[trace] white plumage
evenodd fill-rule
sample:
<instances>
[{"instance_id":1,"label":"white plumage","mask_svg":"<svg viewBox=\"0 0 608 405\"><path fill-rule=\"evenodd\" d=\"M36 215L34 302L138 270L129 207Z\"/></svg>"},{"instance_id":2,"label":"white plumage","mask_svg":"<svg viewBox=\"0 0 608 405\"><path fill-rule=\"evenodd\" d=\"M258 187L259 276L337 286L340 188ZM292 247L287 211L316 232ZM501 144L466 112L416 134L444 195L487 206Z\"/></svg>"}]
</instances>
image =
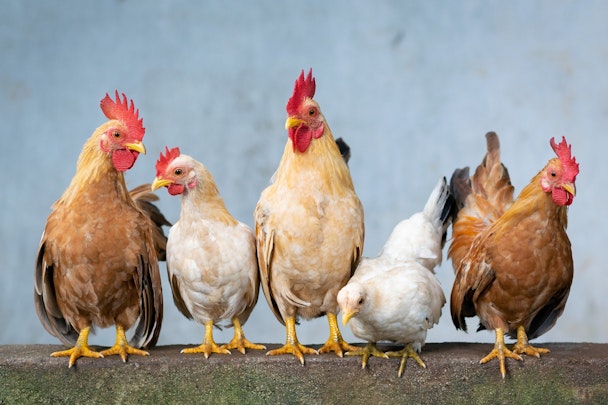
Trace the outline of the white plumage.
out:
<instances>
[{"instance_id":1,"label":"white plumage","mask_svg":"<svg viewBox=\"0 0 608 405\"><path fill-rule=\"evenodd\" d=\"M343 313L343 323L350 322L351 329L356 336L369 342L365 348L348 354L363 356L362 367L366 366L369 356L387 357L391 355L402 357L399 372L401 377L408 357L414 358L421 366L426 367L416 353L420 351L425 342L428 330L438 323L442 308L446 301L440 285L434 274L434 268L441 263L446 231L451 222L453 203L446 180L442 178L431 194L423 210L400 222L394 229L377 257L362 259L354 275L347 284L339 293L337 299ZM404 349L398 352L383 353L376 348L376 342L387 341L406 345Z\"/></svg>"}]
</instances>

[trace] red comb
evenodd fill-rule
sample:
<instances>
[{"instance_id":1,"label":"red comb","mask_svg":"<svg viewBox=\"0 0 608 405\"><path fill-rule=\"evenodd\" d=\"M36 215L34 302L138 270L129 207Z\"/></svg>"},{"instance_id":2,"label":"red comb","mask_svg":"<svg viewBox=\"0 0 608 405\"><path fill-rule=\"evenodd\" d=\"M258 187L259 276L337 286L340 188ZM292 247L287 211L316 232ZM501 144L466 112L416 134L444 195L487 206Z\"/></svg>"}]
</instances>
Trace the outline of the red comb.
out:
<instances>
[{"instance_id":1,"label":"red comb","mask_svg":"<svg viewBox=\"0 0 608 405\"><path fill-rule=\"evenodd\" d=\"M108 94L101 100L100 105L101 108L106 117L112 120L119 120L125 124L131 136L140 141L144 138L145 130L143 126L143 119L138 118L138 111L134 107L132 99L129 106L125 93L122 94L123 100L121 101L118 91L116 91L116 101L113 101Z\"/></svg>"},{"instance_id":2,"label":"red comb","mask_svg":"<svg viewBox=\"0 0 608 405\"><path fill-rule=\"evenodd\" d=\"M313 98L315 91L316 86L314 77L312 77L312 68L311 68L306 78L304 76L304 70L301 71L300 75L296 81L295 84L293 93L291 97L288 101L286 107L287 112L290 116L296 114L300 105L305 98Z\"/></svg>"},{"instance_id":3,"label":"red comb","mask_svg":"<svg viewBox=\"0 0 608 405\"><path fill-rule=\"evenodd\" d=\"M170 163L176 158L180 156L180 149L177 147L173 148L170 150L166 147L165 155L161 152L156 164L156 176L159 177L165 170Z\"/></svg>"},{"instance_id":4,"label":"red comb","mask_svg":"<svg viewBox=\"0 0 608 405\"><path fill-rule=\"evenodd\" d=\"M561 162L564 169L564 175L565 179L569 181L574 182L575 179L579 172L579 165L576 161L575 157L571 157L571 145L568 144L564 136L562 136L562 141L558 144L556 144L554 138L551 138L550 143L551 147L555 152Z\"/></svg>"}]
</instances>

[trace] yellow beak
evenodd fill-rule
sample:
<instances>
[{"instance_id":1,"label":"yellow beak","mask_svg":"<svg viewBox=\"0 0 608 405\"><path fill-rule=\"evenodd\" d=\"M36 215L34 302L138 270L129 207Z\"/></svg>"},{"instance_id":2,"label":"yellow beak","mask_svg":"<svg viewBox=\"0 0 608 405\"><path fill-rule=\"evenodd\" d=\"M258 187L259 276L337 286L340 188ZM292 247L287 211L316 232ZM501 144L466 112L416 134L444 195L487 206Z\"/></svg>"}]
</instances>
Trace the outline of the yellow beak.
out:
<instances>
[{"instance_id":1,"label":"yellow beak","mask_svg":"<svg viewBox=\"0 0 608 405\"><path fill-rule=\"evenodd\" d=\"M158 188L165 187L171 184L173 182L172 181L160 178L156 177L158 178L155 178L151 186L152 191L154 191L158 189Z\"/></svg>"},{"instance_id":2,"label":"yellow beak","mask_svg":"<svg viewBox=\"0 0 608 405\"><path fill-rule=\"evenodd\" d=\"M342 317L342 323L344 327L347 323L348 323L350 319L358 313L358 311L346 311L348 312L343 312Z\"/></svg>"},{"instance_id":3,"label":"yellow beak","mask_svg":"<svg viewBox=\"0 0 608 405\"><path fill-rule=\"evenodd\" d=\"M136 141L138 142L130 143L126 143L125 146L126 147L130 150L136 151L142 154L146 154L146 150L144 144L140 141Z\"/></svg>"},{"instance_id":4,"label":"yellow beak","mask_svg":"<svg viewBox=\"0 0 608 405\"><path fill-rule=\"evenodd\" d=\"M562 189L563 189L569 193L573 196L577 195L576 194L576 192L574 184L570 183L567 183L562 185Z\"/></svg>"},{"instance_id":5,"label":"yellow beak","mask_svg":"<svg viewBox=\"0 0 608 405\"><path fill-rule=\"evenodd\" d=\"M296 127L306 122L298 118L289 116L287 119L285 125L285 129L289 129L295 127Z\"/></svg>"}]
</instances>

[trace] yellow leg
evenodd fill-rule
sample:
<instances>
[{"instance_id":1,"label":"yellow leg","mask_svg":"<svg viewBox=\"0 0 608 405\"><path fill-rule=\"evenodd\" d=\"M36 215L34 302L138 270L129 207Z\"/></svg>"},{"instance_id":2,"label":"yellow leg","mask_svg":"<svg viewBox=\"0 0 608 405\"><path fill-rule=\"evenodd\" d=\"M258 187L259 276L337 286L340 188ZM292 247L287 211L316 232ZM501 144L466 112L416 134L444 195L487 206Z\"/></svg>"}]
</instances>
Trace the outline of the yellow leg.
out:
<instances>
[{"instance_id":1,"label":"yellow leg","mask_svg":"<svg viewBox=\"0 0 608 405\"><path fill-rule=\"evenodd\" d=\"M213 335L213 321L211 320L206 322L205 323L205 336L203 342L200 346L192 348L187 348L182 350L181 353L189 354L198 353L203 353L206 359L210 354L214 353L223 354L232 354L229 350L219 346L214 342Z\"/></svg>"},{"instance_id":2,"label":"yellow leg","mask_svg":"<svg viewBox=\"0 0 608 405\"><path fill-rule=\"evenodd\" d=\"M147 356L150 354L147 352L130 346L127 340L124 329L121 325L116 325L116 342L112 347L101 352L104 356L108 356L118 354L125 363L127 360L127 355L133 354L136 355Z\"/></svg>"},{"instance_id":3,"label":"yellow leg","mask_svg":"<svg viewBox=\"0 0 608 405\"><path fill-rule=\"evenodd\" d=\"M105 357L100 353L95 351L89 348L88 343L88 338L90 331L90 327L86 327L80 331L79 336L75 345L73 348L67 350L55 352L50 355L53 357L70 357L69 362L69 369L74 365L76 360L80 357L101 358Z\"/></svg>"},{"instance_id":4,"label":"yellow leg","mask_svg":"<svg viewBox=\"0 0 608 405\"><path fill-rule=\"evenodd\" d=\"M370 356L385 358L389 358L387 354L378 349L375 342L368 342L365 347L361 348L357 348L356 350L352 351L347 351L345 354L348 356L362 356L362 369L366 368L367 362Z\"/></svg>"},{"instance_id":5,"label":"yellow leg","mask_svg":"<svg viewBox=\"0 0 608 405\"><path fill-rule=\"evenodd\" d=\"M528 341L527 335L523 326L519 326L517 330L517 343L513 347L513 352L517 354L525 354L529 356L533 356L539 358L540 354L544 354L549 353L549 349L536 347L530 345Z\"/></svg>"},{"instance_id":6,"label":"yellow leg","mask_svg":"<svg viewBox=\"0 0 608 405\"><path fill-rule=\"evenodd\" d=\"M331 313L327 313L327 317L330 331L330 335L328 339L324 345L319 351L319 353L335 352L339 357L343 357L344 352L355 351L359 349L355 346L353 346L344 341L342 337L339 329L336 315Z\"/></svg>"},{"instance_id":7,"label":"yellow leg","mask_svg":"<svg viewBox=\"0 0 608 405\"><path fill-rule=\"evenodd\" d=\"M496 339L494 348L488 355L481 359L480 364L483 364L495 358L499 359L500 366L500 370L503 380L506 376L505 358L512 358L518 360L523 360L518 354L513 352L506 347L504 340L504 331L500 328L495 329Z\"/></svg>"},{"instance_id":8,"label":"yellow leg","mask_svg":"<svg viewBox=\"0 0 608 405\"><path fill-rule=\"evenodd\" d=\"M278 349L272 350L266 353L268 355L293 354L299 360L302 365L304 365L304 354L319 354L316 350L304 346L298 341L296 333L295 324L295 317L289 317L285 319L286 329L286 342L284 346Z\"/></svg>"},{"instance_id":9,"label":"yellow leg","mask_svg":"<svg viewBox=\"0 0 608 405\"><path fill-rule=\"evenodd\" d=\"M234 336L232 340L228 343L226 345L222 345L221 348L226 349L236 349L243 354L246 354L246 349L260 350L264 350L267 348L265 346L253 343L246 339L243 331L240 322L237 317L234 317L232 321L233 321L234 331Z\"/></svg>"},{"instance_id":10,"label":"yellow leg","mask_svg":"<svg viewBox=\"0 0 608 405\"><path fill-rule=\"evenodd\" d=\"M419 356L414 349L411 344L406 344L403 350L392 352L387 352L386 355L393 357L401 357L400 365L398 371L398 376L401 377L405 369L406 363L408 358L414 359L421 367L426 368L425 364Z\"/></svg>"}]
</instances>

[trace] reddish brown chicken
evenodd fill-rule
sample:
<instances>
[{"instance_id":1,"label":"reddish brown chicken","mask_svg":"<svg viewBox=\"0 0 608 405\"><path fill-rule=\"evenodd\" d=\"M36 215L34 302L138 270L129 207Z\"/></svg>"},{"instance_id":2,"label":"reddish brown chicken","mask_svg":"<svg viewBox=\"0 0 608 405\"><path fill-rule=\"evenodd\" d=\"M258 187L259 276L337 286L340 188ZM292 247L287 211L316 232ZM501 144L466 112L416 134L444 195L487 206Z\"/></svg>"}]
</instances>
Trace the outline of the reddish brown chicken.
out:
<instances>
[{"instance_id":1,"label":"reddish brown chicken","mask_svg":"<svg viewBox=\"0 0 608 405\"><path fill-rule=\"evenodd\" d=\"M123 173L134 165L139 153L146 153L142 141L145 130L131 100L130 106L124 93L122 101L116 91L116 102L106 95L99 106L109 120L98 128L85 144L77 163L76 174L62 196L54 203L41 239L35 267L35 301L38 317L47 331L72 349L52 353L53 357L70 356L69 367L81 356L97 358L118 353L125 362L128 354L148 355L141 349L156 345L162 322L162 292L157 258L163 258L166 240L161 227L169 224L163 216L150 202L157 198L149 192L150 185L141 186L129 193L126 187ZM100 353L88 347L88 336L93 326L106 327L116 325L116 344ZM132 340L128 343L125 333L140 318Z\"/></svg>"},{"instance_id":2,"label":"reddish brown chicken","mask_svg":"<svg viewBox=\"0 0 608 405\"><path fill-rule=\"evenodd\" d=\"M499 141L496 133L487 133L487 154L470 179L468 168L456 170L453 175L451 187L460 208L453 226L453 240L448 253L453 262L456 276L451 295L451 311L454 325L466 331L465 317L479 316L480 329L494 329L496 336L495 348L481 360L481 364L498 357L502 377L506 375L505 358L521 359L520 354L540 357L547 349L531 346L528 341L542 335L552 328L564 309L573 278L573 261L570 242L566 232L568 207L573 201L575 194L575 180L580 169L564 137L558 145L552 137L550 144L557 155L536 175L515 200L508 172L501 162ZM505 346L504 334L518 340L511 351Z\"/></svg>"}]
</instances>

